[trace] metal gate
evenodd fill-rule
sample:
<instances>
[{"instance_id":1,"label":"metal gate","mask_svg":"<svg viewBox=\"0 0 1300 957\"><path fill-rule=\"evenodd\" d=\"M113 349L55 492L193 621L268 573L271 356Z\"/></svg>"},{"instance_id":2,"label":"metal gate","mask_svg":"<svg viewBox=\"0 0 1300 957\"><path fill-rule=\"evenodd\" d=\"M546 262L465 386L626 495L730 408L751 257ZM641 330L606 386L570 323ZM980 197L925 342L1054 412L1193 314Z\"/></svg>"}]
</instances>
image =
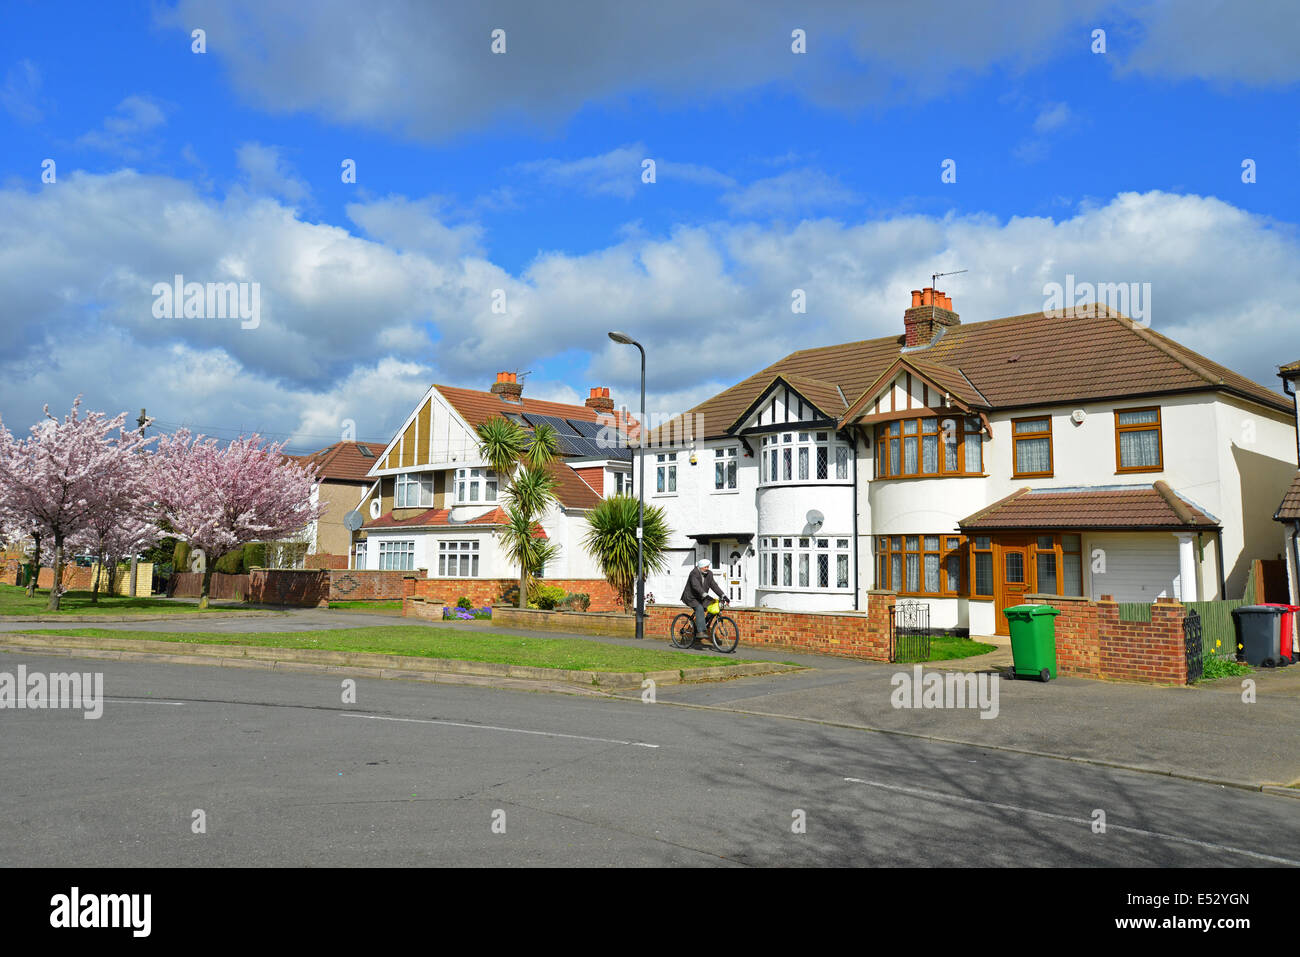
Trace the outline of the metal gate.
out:
<instances>
[{"instance_id":1,"label":"metal gate","mask_svg":"<svg viewBox=\"0 0 1300 957\"><path fill-rule=\"evenodd\" d=\"M1200 679L1203 674L1203 663L1202 624L1200 616L1195 609L1187 610L1183 624L1188 684Z\"/></svg>"},{"instance_id":2,"label":"metal gate","mask_svg":"<svg viewBox=\"0 0 1300 957\"><path fill-rule=\"evenodd\" d=\"M927 661L930 656L930 606L924 603L908 601L897 603L894 607L890 623L890 662L916 662Z\"/></svg>"}]
</instances>

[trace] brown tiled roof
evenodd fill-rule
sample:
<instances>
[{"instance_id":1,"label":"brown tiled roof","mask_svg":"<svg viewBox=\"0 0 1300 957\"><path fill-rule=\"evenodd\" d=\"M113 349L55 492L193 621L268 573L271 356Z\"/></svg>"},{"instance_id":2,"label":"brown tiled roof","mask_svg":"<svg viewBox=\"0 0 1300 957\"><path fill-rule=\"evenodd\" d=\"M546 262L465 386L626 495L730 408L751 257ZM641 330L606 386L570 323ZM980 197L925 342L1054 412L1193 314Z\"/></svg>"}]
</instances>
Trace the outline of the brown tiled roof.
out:
<instances>
[{"instance_id":1,"label":"brown tiled roof","mask_svg":"<svg viewBox=\"0 0 1300 957\"><path fill-rule=\"evenodd\" d=\"M1300 360L1299 360L1280 366L1279 371L1280 375L1288 378L1296 374L1300 374Z\"/></svg>"},{"instance_id":2,"label":"brown tiled roof","mask_svg":"<svg viewBox=\"0 0 1300 957\"><path fill-rule=\"evenodd\" d=\"M366 482L366 474L386 448L385 444L364 442L340 442L313 453L290 457L301 465L316 464L318 477L322 479L349 482ZM372 454L369 458L362 453L361 448L369 450Z\"/></svg>"},{"instance_id":3,"label":"brown tiled roof","mask_svg":"<svg viewBox=\"0 0 1300 957\"><path fill-rule=\"evenodd\" d=\"M774 377L756 393L751 401L737 416L729 427L738 429L754 410L755 405L760 401L770 388L780 382L784 382L809 401L828 418L837 418L846 410L846 404L839 391L833 383L787 372Z\"/></svg>"},{"instance_id":4,"label":"brown tiled roof","mask_svg":"<svg viewBox=\"0 0 1300 957\"><path fill-rule=\"evenodd\" d=\"M1288 398L1238 374L1137 323L1098 308L1068 312L1059 319L1036 313L947 327L938 341L923 349L903 353L903 334L795 352L688 411L703 416L706 437L725 434L725 430L777 375L790 373L839 386L852 404L902 355L928 375L946 375L955 395L972 388L994 408L1011 408L1204 390L1228 392L1289 413L1294 408Z\"/></svg>"},{"instance_id":5,"label":"brown tiled roof","mask_svg":"<svg viewBox=\"0 0 1300 957\"><path fill-rule=\"evenodd\" d=\"M585 421L596 422L600 413L585 405L574 405L524 397L518 402L505 401L499 395L489 392L435 384L438 390L473 429L490 419L510 413L533 413ZM614 414L621 422L623 414L617 409ZM629 424L635 420L627 419Z\"/></svg>"},{"instance_id":6,"label":"brown tiled roof","mask_svg":"<svg viewBox=\"0 0 1300 957\"><path fill-rule=\"evenodd\" d=\"M562 462L554 462L548 469L557 480L556 495L562 505L568 508L592 508L601 501L602 496L592 489L573 468Z\"/></svg>"},{"instance_id":7,"label":"brown tiled roof","mask_svg":"<svg viewBox=\"0 0 1300 957\"><path fill-rule=\"evenodd\" d=\"M1274 517L1280 521L1293 521L1300 520L1300 472L1298 472L1285 495Z\"/></svg>"},{"instance_id":8,"label":"brown tiled roof","mask_svg":"<svg viewBox=\"0 0 1300 957\"><path fill-rule=\"evenodd\" d=\"M1150 486L1061 489L1022 489L960 521L958 526L966 532L1017 529L1137 530L1215 528L1218 522L1171 491L1162 481Z\"/></svg>"}]
</instances>

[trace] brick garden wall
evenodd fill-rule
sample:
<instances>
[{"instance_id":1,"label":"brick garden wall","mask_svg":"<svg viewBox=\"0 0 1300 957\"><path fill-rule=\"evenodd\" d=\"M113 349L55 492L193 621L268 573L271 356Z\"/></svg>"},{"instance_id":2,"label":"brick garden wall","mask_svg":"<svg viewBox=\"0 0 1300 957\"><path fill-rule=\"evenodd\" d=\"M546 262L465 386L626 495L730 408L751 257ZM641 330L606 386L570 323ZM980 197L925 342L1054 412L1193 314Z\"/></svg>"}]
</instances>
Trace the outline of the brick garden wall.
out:
<instances>
[{"instance_id":1,"label":"brick garden wall","mask_svg":"<svg viewBox=\"0 0 1300 957\"><path fill-rule=\"evenodd\" d=\"M741 646L756 646L810 653L884 661L889 660L889 623L895 601L895 593L873 591L868 594L868 609L864 612L796 612L762 608L728 608L725 613L735 619L741 631ZM647 610L647 633L666 640L673 617L688 610L682 605L657 605Z\"/></svg>"},{"instance_id":2,"label":"brick garden wall","mask_svg":"<svg viewBox=\"0 0 1300 957\"><path fill-rule=\"evenodd\" d=\"M394 600L403 598L403 580L413 575L423 575L427 572L423 569L412 571L329 569L329 598L333 601Z\"/></svg>"},{"instance_id":3,"label":"brick garden wall","mask_svg":"<svg viewBox=\"0 0 1300 957\"><path fill-rule=\"evenodd\" d=\"M1095 601L1048 595L1033 595L1025 598L1025 602L1049 604L1061 611L1055 618L1058 672L1064 675L1182 685L1187 684L1186 655L1183 634L1184 607L1174 599L1161 599L1152 605L1150 622L1120 621L1118 604L1108 594Z\"/></svg>"},{"instance_id":4,"label":"brick garden wall","mask_svg":"<svg viewBox=\"0 0 1300 957\"><path fill-rule=\"evenodd\" d=\"M328 607L330 584L330 574L329 570L287 569L253 569L249 576L249 586L248 601L261 604L288 605L303 607Z\"/></svg>"},{"instance_id":5,"label":"brick garden wall","mask_svg":"<svg viewBox=\"0 0 1300 957\"><path fill-rule=\"evenodd\" d=\"M93 582L93 568L68 564L64 564L62 582L65 590L90 590ZM54 579L54 572L52 568L41 567L38 574L38 588L48 589L52 586Z\"/></svg>"},{"instance_id":6,"label":"brick garden wall","mask_svg":"<svg viewBox=\"0 0 1300 957\"><path fill-rule=\"evenodd\" d=\"M490 607L499 603L503 592L518 585L518 579L416 578L407 579L412 583L409 594L454 605L463 596L468 598L475 607ZM590 596L589 612L622 611L618 596L605 579L564 580L548 578L543 580L545 584L561 587L568 593L584 593ZM399 573L410 577L411 572Z\"/></svg>"}]
</instances>

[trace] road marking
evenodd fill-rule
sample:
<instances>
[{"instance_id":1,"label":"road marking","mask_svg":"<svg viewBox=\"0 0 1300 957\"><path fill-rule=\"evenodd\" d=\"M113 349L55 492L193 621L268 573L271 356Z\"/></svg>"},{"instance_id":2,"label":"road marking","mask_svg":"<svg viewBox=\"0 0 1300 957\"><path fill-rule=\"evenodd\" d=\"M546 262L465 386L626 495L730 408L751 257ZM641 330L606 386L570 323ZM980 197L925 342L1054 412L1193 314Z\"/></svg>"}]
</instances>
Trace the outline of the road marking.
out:
<instances>
[{"instance_id":1,"label":"road marking","mask_svg":"<svg viewBox=\"0 0 1300 957\"><path fill-rule=\"evenodd\" d=\"M937 792L846 777L845 781L937 800L977 805L1062 821L1092 826L1091 818L1083 818ZM1201 848L1238 854L1265 861L1300 867L1299 861L1259 853L1239 848L1112 823L1107 821L1106 830L1116 830L1196 846Z\"/></svg>"},{"instance_id":2,"label":"road marking","mask_svg":"<svg viewBox=\"0 0 1300 957\"><path fill-rule=\"evenodd\" d=\"M185 702L175 701L161 701L138 699L127 699L105 698L105 702L156 705L184 706Z\"/></svg>"},{"instance_id":3,"label":"road marking","mask_svg":"<svg viewBox=\"0 0 1300 957\"><path fill-rule=\"evenodd\" d=\"M534 730L464 723L434 719L414 719L362 714L347 712L339 716L414 723L424 723L480 730L489 730L563 738L657 749L660 745L647 743Z\"/></svg>"}]
</instances>

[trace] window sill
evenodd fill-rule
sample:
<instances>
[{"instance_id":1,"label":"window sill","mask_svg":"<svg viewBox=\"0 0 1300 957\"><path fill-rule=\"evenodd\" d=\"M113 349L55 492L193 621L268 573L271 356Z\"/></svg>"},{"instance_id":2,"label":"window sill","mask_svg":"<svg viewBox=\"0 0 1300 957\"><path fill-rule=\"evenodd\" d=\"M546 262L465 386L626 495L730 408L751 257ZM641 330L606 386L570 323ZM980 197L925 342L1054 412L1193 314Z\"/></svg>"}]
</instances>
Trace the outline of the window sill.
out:
<instances>
[{"instance_id":1,"label":"window sill","mask_svg":"<svg viewBox=\"0 0 1300 957\"><path fill-rule=\"evenodd\" d=\"M1013 473L1013 479L1029 479L1050 478L1054 478L1054 472L1026 473Z\"/></svg>"},{"instance_id":2,"label":"window sill","mask_svg":"<svg viewBox=\"0 0 1300 957\"><path fill-rule=\"evenodd\" d=\"M874 482L889 481L909 481L922 480L987 478L989 473L942 473L940 474L930 474L895 476L876 476L868 481Z\"/></svg>"},{"instance_id":3,"label":"window sill","mask_svg":"<svg viewBox=\"0 0 1300 957\"><path fill-rule=\"evenodd\" d=\"M734 495L739 494L740 489L714 489L709 493L715 495Z\"/></svg>"},{"instance_id":4,"label":"window sill","mask_svg":"<svg viewBox=\"0 0 1300 957\"><path fill-rule=\"evenodd\" d=\"M1114 474L1119 475L1143 473L1151 473L1164 471L1163 466L1155 466L1151 467L1118 468Z\"/></svg>"},{"instance_id":5,"label":"window sill","mask_svg":"<svg viewBox=\"0 0 1300 957\"><path fill-rule=\"evenodd\" d=\"M831 480L795 480L760 483L756 487L760 489L773 488L804 487L852 487L852 479L841 479Z\"/></svg>"},{"instance_id":6,"label":"window sill","mask_svg":"<svg viewBox=\"0 0 1300 957\"><path fill-rule=\"evenodd\" d=\"M822 594L852 596L853 592L852 587L839 588L805 588L794 586L761 586L756 586L756 592L779 594Z\"/></svg>"}]
</instances>

